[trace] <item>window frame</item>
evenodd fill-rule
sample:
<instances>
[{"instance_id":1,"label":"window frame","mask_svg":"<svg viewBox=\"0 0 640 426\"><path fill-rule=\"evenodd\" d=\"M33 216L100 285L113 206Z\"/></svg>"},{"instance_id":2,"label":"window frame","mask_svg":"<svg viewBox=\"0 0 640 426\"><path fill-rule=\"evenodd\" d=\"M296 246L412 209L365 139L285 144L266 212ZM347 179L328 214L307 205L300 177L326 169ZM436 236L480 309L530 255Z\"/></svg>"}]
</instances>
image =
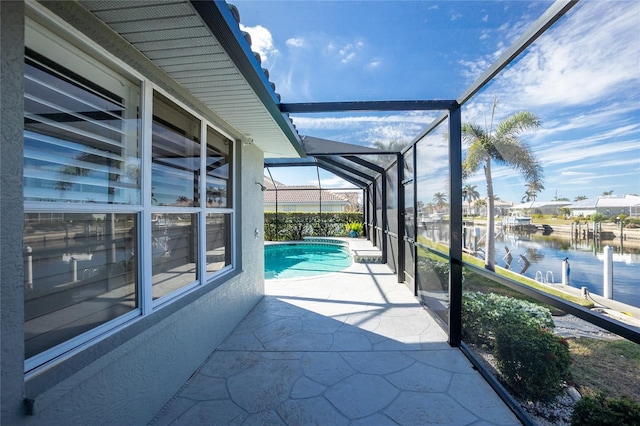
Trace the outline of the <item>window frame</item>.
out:
<instances>
[{"instance_id":1,"label":"window frame","mask_svg":"<svg viewBox=\"0 0 640 426\"><path fill-rule=\"evenodd\" d=\"M25 21L26 36L25 47L29 48L35 43L50 43L47 36L54 35L58 48L95 67L97 63L110 75L130 81L137 89L138 99L137 129L138 155L141 171L138 185L140 204L117 204L69 203L23 200L24 212L23 221L28 222L27 215L36 214L85 213L125 213L135 215L137 222L137 284L136 295L138 303L136 308L24 360L25 377L29 378L43 370L75 355L92 345L125 329L170 305L181 306L180 300L186 295L209 286L210 291L230 279L240 270L237 219L240 210L238 204L238 187L240 180L238 163L240 154L238 140L201 113L189 107L147 76L133 69L117 57L108 53L98 45L37 5L33 5L28 11ZM197 119L200 124L200 171L204 178L199 180L200 206L184 208L151 205L151 189L153 98L154 91L172 101L180 108ZM164 213L189 211L197 215L198 254L198 280L153 301L152 276L152 252L150 243L152 232L151 216L160 210ZM206 192L206 137L209 128L229 140L231 207L207 207L203 196ZM229 240L225 247L229 252L230 264L214 272L207 272L206 255L206 216L211 213L229 215ZM59 51L48 51L43 56L54 63L61 64ZM91 82L101 86L95 79L91 78Z\"/></svg>"}]
</instances>

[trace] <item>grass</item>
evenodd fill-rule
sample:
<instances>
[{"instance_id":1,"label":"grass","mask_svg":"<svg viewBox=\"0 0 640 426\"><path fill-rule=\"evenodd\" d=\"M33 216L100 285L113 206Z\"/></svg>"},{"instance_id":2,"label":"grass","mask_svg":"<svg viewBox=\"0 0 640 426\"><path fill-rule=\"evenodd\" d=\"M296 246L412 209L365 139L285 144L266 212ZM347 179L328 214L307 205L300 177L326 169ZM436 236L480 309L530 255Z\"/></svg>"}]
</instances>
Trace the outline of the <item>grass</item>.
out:
<instances>
[{"instance_id":1,"label":"grass","mask_svg":"<svg viewBox=\"0 0 640 426\"><path fill-rule=\"evenodd\" d=\"M569 346L573 359L571 370L573 375L573 380L577 388L583 396L594 396L601 391L609 398L618 398L626 396L635 401L640 403L640 345L626 340L618 340L612 341L582 338L568 340Z\"/></svg>"}]
</instances>

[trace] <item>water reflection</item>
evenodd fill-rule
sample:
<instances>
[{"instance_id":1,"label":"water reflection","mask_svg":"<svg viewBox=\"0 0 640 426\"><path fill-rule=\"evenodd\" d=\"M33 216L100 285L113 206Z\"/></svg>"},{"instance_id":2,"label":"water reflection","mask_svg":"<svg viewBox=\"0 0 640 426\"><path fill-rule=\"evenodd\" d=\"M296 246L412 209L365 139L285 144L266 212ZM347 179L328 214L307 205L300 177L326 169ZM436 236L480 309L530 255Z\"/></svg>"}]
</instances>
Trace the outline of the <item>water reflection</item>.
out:
<instances>
[{"instance_id":1,"label":"water reflection","mask_svg":"<svg viewBox=\"0 0 640 426\"><path fill-rule=\"evenodd\" d=\"M604 262L603 249L607 244L613 248L614 299L635 306L640 306L639 268L640 262L640 247L631 247L631 244L621 245L619 240L584 240L572 238L568 235L561 234L545 235L539 232L504 232L499 234L497 240L503 248L496 255L496 264L535 279L548 281L557 284L561 283L562 261L568 257L571 266L570 285L577 288L586 287L593 293L603 295L603 274ZM524 259L531 264L524 269L526 265ZM510 254L512 261L508 262Z\"/></svg>"}]
</instances>

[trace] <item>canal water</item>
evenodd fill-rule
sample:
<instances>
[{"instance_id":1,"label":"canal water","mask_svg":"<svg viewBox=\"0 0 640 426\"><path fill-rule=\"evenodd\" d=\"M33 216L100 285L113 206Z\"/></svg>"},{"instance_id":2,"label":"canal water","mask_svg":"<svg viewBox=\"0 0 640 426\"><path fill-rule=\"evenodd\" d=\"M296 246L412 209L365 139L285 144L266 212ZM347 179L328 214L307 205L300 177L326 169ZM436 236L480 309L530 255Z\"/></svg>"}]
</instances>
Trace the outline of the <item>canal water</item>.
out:
<instances>
[{"instance_id":1,"label":"canal water","mask_svg":"<svg viewBox=\"0 0 640 426\"><path fill-rule=\"evenodd\" d=\"M526 264L521 255L525 257L530 264L523 274L531 278L560 284L562 280L562 261L567 257L570 267L569 284L575 288L587 287L590 293L603 295L604 260L603 249L607 241L596 244L592 241L572 241L559 235L521 234L508 233L496 239L496 265L507 267L507 247L513 258L510 264L509 270L520 273ZM613 299L640 308L640 249L613 246Z\"/></svg>"}]
</instances>

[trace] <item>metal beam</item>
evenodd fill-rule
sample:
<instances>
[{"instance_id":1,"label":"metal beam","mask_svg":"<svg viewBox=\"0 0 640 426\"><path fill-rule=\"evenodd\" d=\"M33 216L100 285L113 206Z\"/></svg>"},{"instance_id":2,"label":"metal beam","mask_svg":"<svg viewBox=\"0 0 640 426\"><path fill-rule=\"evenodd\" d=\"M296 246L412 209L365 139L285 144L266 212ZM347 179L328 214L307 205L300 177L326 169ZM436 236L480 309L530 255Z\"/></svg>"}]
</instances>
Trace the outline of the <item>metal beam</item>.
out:
<instances>
[{"instance_id":1,"label":"metal beam","mask_svg":"<svg viewBox=\"0 0 640 426\"><path fill-rule=\"evenodd\" d=\"M338 170L328 165L318 164L318 167L322 168L327 171L332 173L346 180L350 183L357 186L362 189L366 188L368 184L367 182L361 181L356 178L345 173L341 170Z\"/></svg>"},{"instance_id":2,"label":"metal beam","mask_svg":"<svg viewBox=\"0 0 640 426\"><path fill-rule=\"evenodd\" d=\"M449 286L449 345L456 347L460 346L462 335L462 276L463 272L462 243L462 153L461 109L459 105L452 109L449 114L449 184L450 215L449 230L450 236L449 253L450 263Z\"/></svg>"},{"instance_id":3,"label":"metal beam","mask_svg":"<svg viewBox=\"0 0 640 426\"><path fill-rule=\"evenodd\" d=\"M372 227L371 232L373 236L372 243L374 247L377 247L377 233L376 229L377 225L377 215L376 210L377 194L375 180L372 185L370 185L368 189L372 199L371 206L373 206L373 211L370 211Z\"/></svg>"},{"instance_id":4,"label":"metal beam","mask_svg":"<svg viewBox=\"0 0 640 426\"><path fill-rule=\"evenodd\" d=\"M387 263L387 245L388 240L387 236L388 232L387 203L387 174L383 173L381 176L382 182L381 181L382 196L382 225L381 223L382 230L382 245L381 249L382 255L382 262Z\"/></svg>"},{"instance_id":5,"label":"metal beam","mask_svg":"<svg viewBox=\"0 0 640 426\"><path fill-rule=\"evenodd\" d=\"M398 283L404 283L405 244L404 238L405 232L404 224L405 212L405 206L404 187L403 183L404 179L404 156L398 152L396 165L397 169L397 180L396 184L398 189L397 205L397 215L396 219L397 223L398 255L397 280Z\"/></svg>"},{"instance_id":6,"label":"metal beam","mask_svg":"<svg viewBox=\"0 0 640 426\"><path fill-rule=\"evenodd\" d=\"M342 167L351 170L358 171L366 175L371 179L373 179L381 174L371 169L367 169L366 167L362 167L358 165L358 164L348 160L342 156L330 156L326 157L319 157L317 161L323 161L325 158L338 164Z\"/></svg>"},{"instance_id":7,"label":"metal beam","mask_svg":"<svg viewBox=\"0 0 640 426\"><path fill-rule=\"evenodd\" d=\"M409 101L364 101L342 102L291 103L280 103L280 109L282 113L312 113L333 112L356 111L400 111L449 110L456 100L411 100Z\"/></svg>"},{"instance_id":8,"label":"metal beam","mask_svg":"<svg viewBox=\"0 0 640 426\"><path fill-rule=\"evenodd\" d=\"M368 181L372 181L376 178L358 170L353 169L349 169L349 167L334 160L327 157L322 157L317 159L318 163L326 163L334 166L340 169L346 169L350 173L360 177Z\"/></svg>"},{"instance_id":9,"label":"metal beam","mask_svg":"<svg viewBox=\"0 0 640 426\"><path fill-rule=\"evenodd\" d=\"M419 214L417 204L418 197L417 196L417 150L415 145L412 145L413 150L412 155L413 187L413 210L414 214L413 227L413 240L410 244L412 252L413 264L414 292L414 296L418 296L418 259L416 246L416 242L418 239L418 222Z\"/></svg>"},{"instance_id":10,"label":"metal beam","mask_svg":"<svg viewBox=\"0 0 640 426\"><path fill-rule=\"evenodd\" d=\"M378 173L384 173L384 168L374 163L368 161L356 156L352 156L348 155L350 156L343 156L344 159L348 160L368 168Z\"/></svg>"},{"instance_id":11,"label":"metal beam","mask_svg":"<svg viewBox=\"0 0 640 426\"><path fill-rule=\"evenodd\" d=\"M270 162L265 159L264 163L264 167L274 168L281 167L317 167L317 161L300 162L296 161L287 162L287 161L275 163Z\"/></svg>"}]
</instances>

